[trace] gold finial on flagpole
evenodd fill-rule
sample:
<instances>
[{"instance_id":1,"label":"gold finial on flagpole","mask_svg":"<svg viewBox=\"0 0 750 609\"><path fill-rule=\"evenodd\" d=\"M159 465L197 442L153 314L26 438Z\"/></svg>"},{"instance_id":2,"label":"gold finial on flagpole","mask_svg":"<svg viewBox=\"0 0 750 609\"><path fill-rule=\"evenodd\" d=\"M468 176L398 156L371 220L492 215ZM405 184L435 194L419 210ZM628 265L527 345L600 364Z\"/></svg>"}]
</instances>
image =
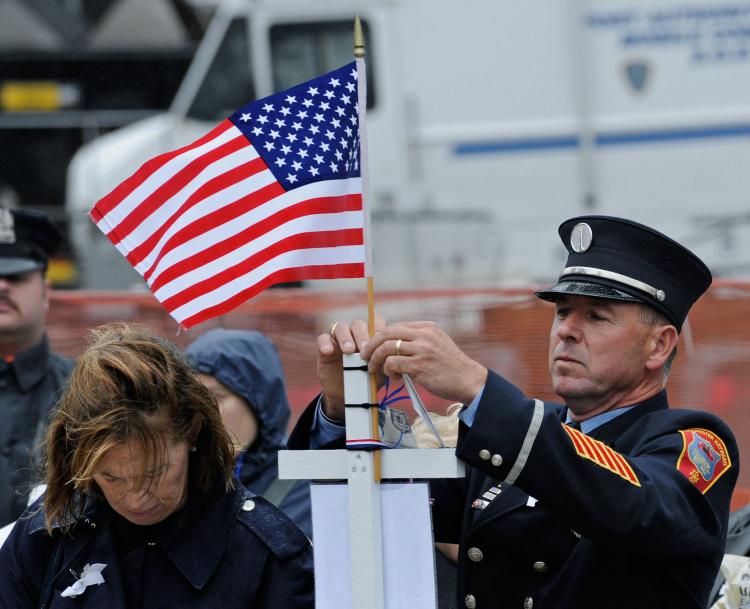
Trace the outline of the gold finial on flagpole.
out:
<instances>
[{"instance_id":1,"label":"gold finial on flagpole","mask_svg":"<svg viewBox=\"0 0 750 609\"><path fill-rule=\"evenodd\" d=\"M359 15L356 15L354 25L354 58L365 58L365 45L363 32L361 22Z\"/></svg>"}]
</instances>

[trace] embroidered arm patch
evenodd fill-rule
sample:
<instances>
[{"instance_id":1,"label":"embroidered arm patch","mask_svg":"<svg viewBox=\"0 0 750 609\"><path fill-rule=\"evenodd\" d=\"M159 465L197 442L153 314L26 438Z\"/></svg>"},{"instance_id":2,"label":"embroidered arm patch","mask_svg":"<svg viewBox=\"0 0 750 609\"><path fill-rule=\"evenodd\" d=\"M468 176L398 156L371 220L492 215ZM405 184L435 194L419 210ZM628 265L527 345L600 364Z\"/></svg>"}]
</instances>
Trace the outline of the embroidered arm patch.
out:
<instances>
[{"instance_id":1,"label":"embroidered arm patch","mask_svg":"<svg viewBox=\"0 0 750 609\"><path fill-rule=\"evenodd\" d=\"M683 447L682 452L677 462L677 469L687 477L690 482L704 494L732 465L725 444L721 438L709 430L701 429L679 430L683 438Z\"/></svg>"},{"instance_id":2,"label":"embroidered arm patch","mask_svg":"<svg viewBox=\"0 0 750 609\"><path fill-rule=\"evenodd\" d=\"M641 486L639 481L633 469L623 456L602 442L593 439L563 423L562 427L569 436L579 456L585 458L617 475L636 486Z\"/></svg>"}]
</instances>

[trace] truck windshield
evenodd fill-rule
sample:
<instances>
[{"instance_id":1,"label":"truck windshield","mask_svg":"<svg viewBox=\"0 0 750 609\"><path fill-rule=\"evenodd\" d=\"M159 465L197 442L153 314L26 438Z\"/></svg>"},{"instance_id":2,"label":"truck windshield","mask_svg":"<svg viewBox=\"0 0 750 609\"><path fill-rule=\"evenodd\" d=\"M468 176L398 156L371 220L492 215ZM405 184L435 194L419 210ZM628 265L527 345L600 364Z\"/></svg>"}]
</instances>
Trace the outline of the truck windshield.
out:
<instances>
[{"instance_id":1,"label":"truck windshield","mask_svg":"<svg viewBox=\"0 0 750 609\"><path fill-rule=\"evenodd\" d=\"M280 91L339 67L353 60L353 20L336 21L278 24L271 27L270 34L274 91ZM372 76L373 72L371 43L367 23L363 21L363 29L368 57L367 63L368 67L368 109L374 105L375 95Z\"/></svg>"},{"instance_id":2,"label":"truck windshield","mask_svg":"<svg viewBox=\"0 0 750 609\"><path fill-rule=\"evenodd\" d=\"M237 18L231 22L209 69L188 112L190 118L202 120L221 120L255 98L255 87L251 72L250 51L248 43L248 24L245 18Z\"/></svg>"}]
</instances>

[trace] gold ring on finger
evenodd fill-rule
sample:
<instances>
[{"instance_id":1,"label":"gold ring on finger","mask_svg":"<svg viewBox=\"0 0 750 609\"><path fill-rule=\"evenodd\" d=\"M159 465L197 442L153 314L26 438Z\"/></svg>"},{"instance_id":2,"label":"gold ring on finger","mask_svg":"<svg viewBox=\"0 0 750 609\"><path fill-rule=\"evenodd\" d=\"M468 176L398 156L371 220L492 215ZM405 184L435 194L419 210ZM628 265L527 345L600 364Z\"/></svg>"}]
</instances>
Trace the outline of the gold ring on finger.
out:
<instances>
[{"instance_id":1,"label":"gold ring on finger","mask_svg":"<svg viewBox=\"0 0 750 609\"><path fill-rule=\"evenodd\" d=\"M395 345L394 352L396 356L400 356L401 354L400 350L401 348L402 343L402 339L398 339L397 341L396 339Z\"/></svg>"},{"instance_id":2,"label":"gold ring on finger","mask_svg":"<svg viewBox=\"0 0 750 609\"><path fill-rule=\"evenodd\" d=\"M334 321L331 325L329 329L329 333L334 339L335 337L335 330L338 324L338 321Z\"/></svg>"}]
</instances>

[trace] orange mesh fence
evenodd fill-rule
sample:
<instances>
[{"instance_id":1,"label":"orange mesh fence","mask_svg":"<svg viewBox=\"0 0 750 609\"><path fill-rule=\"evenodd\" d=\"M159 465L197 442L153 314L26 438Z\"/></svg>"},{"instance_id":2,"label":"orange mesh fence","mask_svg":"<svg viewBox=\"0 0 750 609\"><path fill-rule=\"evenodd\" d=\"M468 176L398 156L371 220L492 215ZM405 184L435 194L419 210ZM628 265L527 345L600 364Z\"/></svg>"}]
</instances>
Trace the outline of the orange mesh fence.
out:
<instances>
[{"instance_id":1,"label":"orange mesh fence","mask_svg":"<svg viewBox=\"0 0 750 609\"><path fill-rule=\"evenodd\" d=\"M315 369L316 336L327 329L333 319L366 318L366 293L350 291L313 291L302 289L281 289L267 291L231 313L183 332L150 294L74 291L53 293L48 326L53 349L74 357L84 348L86 329L113 321L135 321L149 325L165 337L183 347L205 331L217 326L254 329L267 335L276 343L286 374L288 392L294 413L291 423L318 391ZM547 347L552 305L535 299L532 286L515 289L419 290L376 294L376 311L390 321L426 319L438 322L467 354L504 375L531 396L554 401L547 370ZM706 409L717 414L730 425L737 437L743 462L733 508L750 501L750 412L750 342L750 283L717 282L693 309L680 338L679 352L667 387L673 407ZM446 403L421 391L428 408L442 412Z\"/></svg>"}]
</instances>

